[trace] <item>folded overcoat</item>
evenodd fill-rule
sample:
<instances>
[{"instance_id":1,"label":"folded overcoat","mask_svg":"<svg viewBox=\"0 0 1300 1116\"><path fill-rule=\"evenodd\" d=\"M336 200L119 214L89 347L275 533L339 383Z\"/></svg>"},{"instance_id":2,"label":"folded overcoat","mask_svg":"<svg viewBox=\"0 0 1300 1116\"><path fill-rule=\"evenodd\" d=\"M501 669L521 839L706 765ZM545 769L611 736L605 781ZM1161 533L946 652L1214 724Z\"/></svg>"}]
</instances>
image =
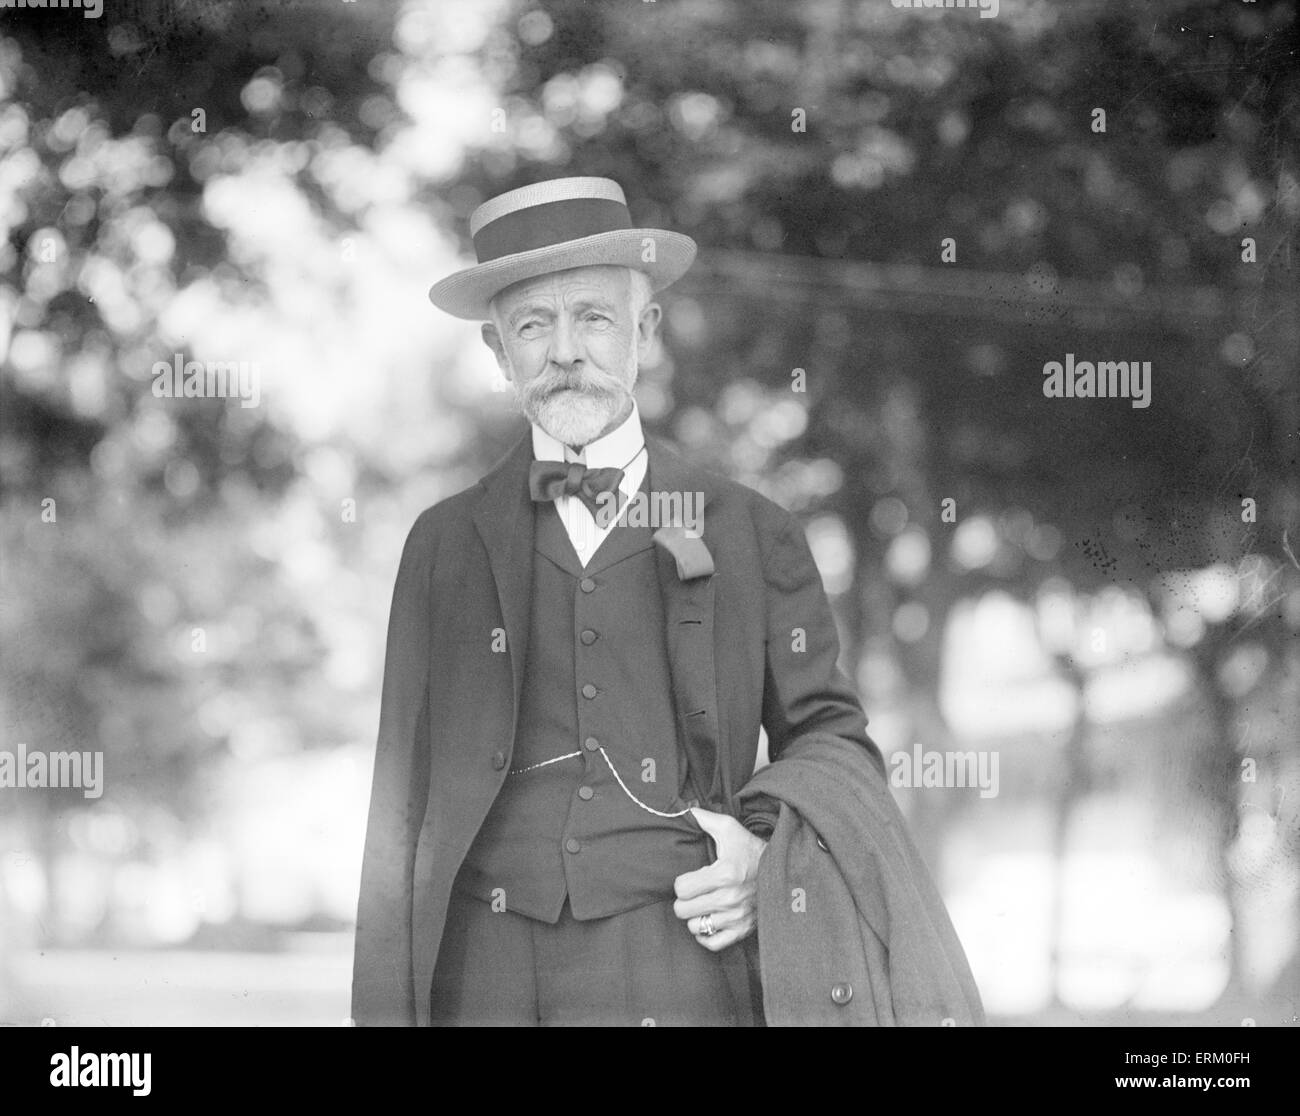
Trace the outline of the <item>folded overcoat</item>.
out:
<instances>
[{"instance_id":1,"label":"folded overcoat","mask_svg":"<svg viewBox=\"0 0 1300 1116\"><path fill-rule=\"evenodd\" d=\"M967 1026L985 1023L981 998L949 915L879 768L860 750L845 748L840 738L812 732L788 744L781 763L762 768L739 794L741 808L764 800L779 803L778 820L759 864L757 937L765 1019L770 1026Z\"/></svg>"}]
</instances>

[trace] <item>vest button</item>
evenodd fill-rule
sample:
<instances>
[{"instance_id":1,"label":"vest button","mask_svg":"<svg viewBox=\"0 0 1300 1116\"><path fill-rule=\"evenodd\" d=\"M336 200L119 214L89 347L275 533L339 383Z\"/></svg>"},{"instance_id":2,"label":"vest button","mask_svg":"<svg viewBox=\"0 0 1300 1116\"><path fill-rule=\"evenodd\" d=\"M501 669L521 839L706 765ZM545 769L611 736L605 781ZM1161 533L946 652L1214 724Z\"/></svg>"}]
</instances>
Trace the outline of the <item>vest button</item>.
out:
<instances>
[{"instance_id":1,"label":"vest button","mask_svg":"<svg viewBox=\"0 0 1300 1116\"><path fill-rule=\"evenodd\" d=\"M599 749L599 743L597 738L593 737L587 737L584 742L584 745L587 750L593 752Z\"/></svg>"},{"instance_id":2,"label":"vest button","mask_svg":"<svg viewBox=\"0 0 1300 1116\"><path fill-rule=\"evenodd\" d=\"M586 629L581 632L580 638L582 643L586 645L590 645L594 643L598 637L596 632L590 629Z\"/></svg>"},{"instance_id":3,"label":"vest button","mask_svg":"<svg viewBox=\"0 0 1300 1116\"><path fill-rule=\"evenodd\" d=\"M588 786L581 786L578 790L579 797L584 800L590 800L594 797L594 792L592 788Z\"/></svg>"},{"instance_id":4,"label":"vest button","mask_svg":"<svg viewBox=\"0 0 1300 1116\"><path fill-rule=\"evenodd\" d=\"M596 587L596 584L594 580L588 577L584 577L580 582L580 587L584 593L592 593Z\"/></svg>"},{"instance_id":5,"label":"vest button","mask_svg":"<svg viewBox=\"0 0 1300 1116\"><path fill-rule=\"evenodd\" d=\"M582 688L583 696L589 699L593 699L597 694L597 689L592 683L587 683Z\"/></svg>"},{"instance_id":6,"label":"vest button","mask_svg":"<svg viewBox=\"0 0 1300 1116\"><path fill-rule=\"evenodd\" d=\"M831 998L834 1003L841 1006L848 1004L852 998L853 994L853 990L851 984L846 983L834 985L831 990Z\"/></svg>"},{"instance_id":7,"label":"vest button","mask_svg":"<svg viewBox=\"0 0 1300 1116\"><path fill-rule=\"evenodd\" d=\"M503 769L506 765L506 757L502 751L497 751L492 756L491 761L493 768L498 771Z\"/></svg>"},{"instance_id":8,"label":"vest button","mask_svg":"<svg viewBox=\"0 0 1300 1116\"><path fill-rule=\"evenodd\" d=\"M580 851L581 847L580 843L575 838L570 838L565 841L565 850L573 855Z\"/></svg>"}]
</instances>

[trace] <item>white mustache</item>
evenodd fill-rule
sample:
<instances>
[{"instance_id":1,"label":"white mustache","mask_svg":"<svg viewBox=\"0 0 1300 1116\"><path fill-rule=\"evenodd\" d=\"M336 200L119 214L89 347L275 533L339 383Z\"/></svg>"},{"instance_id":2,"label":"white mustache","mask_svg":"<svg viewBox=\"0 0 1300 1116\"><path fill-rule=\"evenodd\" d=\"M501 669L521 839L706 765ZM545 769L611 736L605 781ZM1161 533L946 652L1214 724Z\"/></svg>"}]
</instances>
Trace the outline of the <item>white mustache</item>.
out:
<instances>
[{"instance_id":1,"label":"white mustache","mask_svg":"<svg viewBox=\"0 0 1300 1116\"><path fill-rule=\"evenodd\" d=\"M610 385L604 379L582 374L577 375L567 374L556 374L535 385L535 393L539 395L549 395L562 390L571 390L591 393L608 391Z\"/></svg>"}]
</instances>

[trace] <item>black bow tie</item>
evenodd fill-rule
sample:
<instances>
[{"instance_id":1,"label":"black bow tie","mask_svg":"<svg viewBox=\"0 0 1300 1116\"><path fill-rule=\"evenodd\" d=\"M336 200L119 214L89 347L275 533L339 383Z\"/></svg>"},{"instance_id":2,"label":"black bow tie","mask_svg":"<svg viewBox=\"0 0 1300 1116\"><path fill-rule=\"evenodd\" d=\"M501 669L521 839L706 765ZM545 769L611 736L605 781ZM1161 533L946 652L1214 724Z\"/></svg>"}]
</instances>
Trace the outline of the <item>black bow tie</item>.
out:
<instances>
[{"instance_id":1,"label":"black bow tie","mask_svg":"<svg viewBox=\"0 0 1300 1116\"><path fill-rule=\"evenodd\" d=\"M577 496L589 510L599 526L606 526L621 510L626 498L618 487L624 476L624 470L610 467L591 469L579 462L566 462L546 460L535 460L530 464L529 479L529 492L534 501L552 501L563 495ZM614 500L598 500L600 494L615 493Z\"/></svg>"}]
</instances>

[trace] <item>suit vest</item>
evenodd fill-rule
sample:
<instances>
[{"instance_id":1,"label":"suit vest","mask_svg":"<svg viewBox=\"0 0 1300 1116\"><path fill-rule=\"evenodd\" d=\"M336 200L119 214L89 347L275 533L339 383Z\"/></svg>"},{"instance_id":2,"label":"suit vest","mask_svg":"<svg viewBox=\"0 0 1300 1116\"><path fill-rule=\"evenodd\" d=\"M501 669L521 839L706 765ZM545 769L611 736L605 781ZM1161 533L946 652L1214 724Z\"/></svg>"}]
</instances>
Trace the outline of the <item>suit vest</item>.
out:
<instances>
[{"instance_id":1,"label":"suit vest","mask_svg":"<svg viewBox=\"0 0 1300 1116\"><path fill-rule=\"evenodd\" d=\"M674 877L710 863L706 837L694 816L662 817L686 809L686 758L677 736L664 615L651 528L618 521L583 570L553 501L534 504L535 521L531 615L516 739L510 772L472 845L455 883L459 890L533 918L556 923L567 895L575 919L606 917L672 898Z\"/></svg>"}]
</instances>

